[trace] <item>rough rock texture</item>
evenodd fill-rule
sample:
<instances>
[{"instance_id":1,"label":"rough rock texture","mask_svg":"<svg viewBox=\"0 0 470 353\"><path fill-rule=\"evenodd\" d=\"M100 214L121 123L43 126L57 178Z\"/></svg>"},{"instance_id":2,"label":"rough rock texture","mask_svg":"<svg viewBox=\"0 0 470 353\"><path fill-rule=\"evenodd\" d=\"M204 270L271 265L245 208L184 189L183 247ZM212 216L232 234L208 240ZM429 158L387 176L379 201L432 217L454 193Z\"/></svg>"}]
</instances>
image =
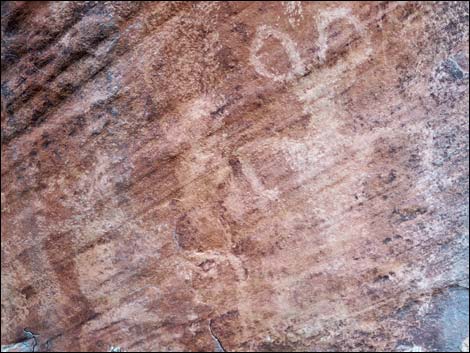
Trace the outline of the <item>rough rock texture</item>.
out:
<instances>
[{"instance_id":1,"label":"rough rock texture","mask_svg":"<svg viewBox=\"0 0 470 353\"><path fill-rule=\"evenodd\" d=\"M468 2L91 2L2 2L1 129L2 345L25 340L24 327L39 335L37 349L55 351L159 350L294 351L411 351L430 350L459 351L468 340L468 119L469 111Z\"/></svg>"}]
</instances>

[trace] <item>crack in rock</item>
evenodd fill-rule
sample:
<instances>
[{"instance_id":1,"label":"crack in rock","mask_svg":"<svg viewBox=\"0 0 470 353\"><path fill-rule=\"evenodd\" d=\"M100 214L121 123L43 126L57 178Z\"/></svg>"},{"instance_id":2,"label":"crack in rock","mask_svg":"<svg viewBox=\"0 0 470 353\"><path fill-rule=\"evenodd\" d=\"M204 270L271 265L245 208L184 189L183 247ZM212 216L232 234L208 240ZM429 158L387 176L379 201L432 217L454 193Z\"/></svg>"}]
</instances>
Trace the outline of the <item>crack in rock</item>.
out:
<instances>
[{"instance_id":1,"label":"crack in rock","mask_svg":"<svg viewBox=\"0 0 470 353\"><path fill-rule=\"evenodd\" d=\"M221 342L217 336L214 333L212 329L212 320L209 320L209 331L215 343L215 352L226 352Z\"/></svg>"}]
</instances>

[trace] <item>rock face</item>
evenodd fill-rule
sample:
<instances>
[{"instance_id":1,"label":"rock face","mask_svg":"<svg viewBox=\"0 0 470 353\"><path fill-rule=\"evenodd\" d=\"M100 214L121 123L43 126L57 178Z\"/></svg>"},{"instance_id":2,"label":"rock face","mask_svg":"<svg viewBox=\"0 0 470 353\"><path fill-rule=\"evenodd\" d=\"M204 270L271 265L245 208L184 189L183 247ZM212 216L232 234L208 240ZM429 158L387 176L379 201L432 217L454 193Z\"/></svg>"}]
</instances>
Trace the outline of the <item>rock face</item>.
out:
<instances>
[{"instance_id":1,"label":"rock face","mask_svg":"<svg viewBox=\"0 0 470 353\"><path fill-rule=\"evenodd\" d=\"M469 113L468 2L71 2L2 2L1 131L2 345L26 341L24 328L39 335L37 351L169 350L270 351L381 351L460 350L468 336L468 117Z\"/></svg>"}]
</instances>

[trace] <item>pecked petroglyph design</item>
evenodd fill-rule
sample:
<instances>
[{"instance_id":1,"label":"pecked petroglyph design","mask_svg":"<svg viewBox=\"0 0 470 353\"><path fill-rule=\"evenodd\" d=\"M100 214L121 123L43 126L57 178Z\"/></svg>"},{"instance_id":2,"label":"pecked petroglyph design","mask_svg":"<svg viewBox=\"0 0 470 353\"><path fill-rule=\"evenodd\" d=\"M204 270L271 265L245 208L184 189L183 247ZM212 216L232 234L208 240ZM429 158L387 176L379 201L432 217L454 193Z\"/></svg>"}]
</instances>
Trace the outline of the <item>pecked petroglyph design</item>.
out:
<instances>
[{"instance_id":1,"label":"pecked petroglyph design","mask_svg":"<svg viewBox=\"0 0 470 353\"><path fill-rule=\"evenodd\" d=\"M38 334L38 351L103 351L118 347L124 351L332 351L458 350L468 336L468 321L462 313L468 311L468 196L468 5L464 2L200 2L2 2L2 344L10 344L23 337L25 327Z\"/></svg>"},{"instance_id":2,"label":"pecked petroglyph design","mask_svg":"<svg viewBox=\"0 0 470 353\"><path fill-rule=\"evenodd\" d=\"M293 41L287 34L266 25L261 25L257 30L255 38L251 46L251 63L259 74L275 81L283 81L290 80L297 75L301 75L305 73L306 67L296 48L298 44ZM351 56L350 60L348 63L348 69L352 69L367 59L372 53L370 37L363 25L351 12L349 8L336 8L331 10L324 10L319 13L314 20L319 34L315 40L318 44L319 49L317 55L320 64L324 64L327 58L329 33L328 28L332 23L339 20L348 22L353 25L354 29L359 33L365 42L364 47L360 50L361 56ZM258 54L263 45L265 40L270 37L278 39L288 55L289 60L292 67L289 72L282 74L277 74L270 71L262 61ZM289 3L300 3L298 4L287 4L288 12L296 11L295 8L301 8L300 2L286 2ZM324 80L321 78L317 80L324 85L334 82L334 79ZM341 68L334 68L339 72L344 70Z\"/></svg>"},{"instance_id":3,"label":"pecked petroglyph design","mask_svg":"<svg viewBox=\"0 0 470 353\"><path fill-rule=\"evenodd\" d=\"M289 37L288 35L269 26L265 25L261 25L257 30L256 35L250 50L251 51L250 60L256 71L260 74L275 81L285 81L290 80L297 75L302 75L304 68L299 54L296 49L295 44ZM263 45L265 40L270 37L273 37L280 41L288 56L292 69L285 73L274 73L269 70L262 61L258 54Z\"/></svg>"},{"instance_id":4,"label":"pecked petroglyph design","mask_svg":"<svg viewBox=\"0 0 470 353\"><path fill-rule=\"evenodd\" d=\"M328 48L328 26L338 20L344 20L353 25L355 30L363 36L366 43L366 46L363 51L364 57L356 59L353 64L358 64L366 59L368 55L370 55L372 50L371 47L370 37L365 31L364 27L352 13L350 9L344 8L337 8L335 9L322 11L316 20L317 26L319 33L318 44L320 49L318 55L321 64L323 64L326 60Z\"/></svg>"}]
</instances>

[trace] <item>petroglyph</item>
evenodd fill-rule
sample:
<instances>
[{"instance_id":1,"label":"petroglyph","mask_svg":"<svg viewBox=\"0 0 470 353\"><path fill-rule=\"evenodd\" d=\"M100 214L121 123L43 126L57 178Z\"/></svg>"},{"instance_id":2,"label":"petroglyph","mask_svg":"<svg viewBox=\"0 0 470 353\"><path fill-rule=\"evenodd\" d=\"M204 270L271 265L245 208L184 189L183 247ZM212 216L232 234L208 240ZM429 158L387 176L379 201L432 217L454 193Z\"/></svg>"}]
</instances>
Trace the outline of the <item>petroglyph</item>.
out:
<instances>
[{"instance_id":1,"label":"petroglyph","mask_svg":"<svg viewBox=\"0 0 470 353\"><path fill-rule=\"evenodd\" d=\"M318 44L320 48L318 55L321 64L326 61L328 48L328 36L329 38L328 28L334 21L343 20L353 25L356 31L362 35L366 42L366 46L364 49L363 57L354 58L351 64L358 64L366 59L371 53L371 45L370 38L363 26L351 12L351 10L347 8L336 8L334 9L321 11L316 21L318 32L319 30Z\"/></svg>"},{"instance_id":2,"label":"petroglyph","mask_svg":"<svg viewBox=\"0 0 470 353\"><path fill-rule=\"evenodd\" d=\"M279 193L277 189L267 189L263 184L259 178L256 172L248 161L244 159L239 158L241 162L244 174L251 186L254 193L260 197L261 199L265 199L270 201L274 201L278 198Z\"/></svg>"},{"instance_id":3,"label":"petroglyph","mask_svg":"<svg viewBox=\"0 0 470 353\"><path fill-rule=\"evenodd\" d=\"M328 29L329 25L338 20L345 21L353 25L354 29L359 33L363 42L360 46L353 51L349 51L345 58L340 58L338 62L334 65L330 67L326 66L320 66L319 70L315 70L301 81L297 91L299 100L304 103L305 113L316 113L311 104L320 98L325 98L329 99L336 91L336 86L348 77L352 85L356 80L354 68L367 60L372 54L371 39L364 27L347 8L338 8L331 10L325 10L320 13L317 19L317 27L319 31L318 43L319 47L318 57L321 64L326 63L329 46L328 40L329 36ZM333 110L337 107L331 107Z\"/></svg>"},{"instance_id":4,"label":"petroglyph","mask_svg":"<svg viewBox=\"0 0 470 353\"><path fill-rule=\"evenodd\" d=\"M421 347L423 351L456 351L468 335L468 138L468 6L467 2L28 2L2 1L2 77L1 81L2 175L2 344L18 343L26 326L41 334L36 351L105 351L119 346L126 351L291 351L390 351Z\"/></svg>"},{"instance_id":5,"label":"petroglyph","mask_svg":"<svg viewBox=\"0 0 470 353\"><path fill-rule=\"evenodd\" d=\"M303 14L302 3L301 1L282 1L284 8L285 6L285 11L288 17L288 22L289 20L290 25L294 27L299 25L299 22L304 18Z\"/></svg>"},{"instance_id":6,"label":"petroglyph","mask_svg":"<svg viewBox=\"0 0 470 353\"><path fill-rule=\"evenodd\" d=\"M304 61L300 56L296 47L297 45L288 35L267 25L261 25L258 29L250 50L250 62L258 73L263 76L278 81L288 81L297 75L301 75L305 73L305 66ZM324 64L327 58L327 54L329 47L328 39L329 37L328 28L333 22L341 20L350 23L363 39L365 43L361 48L357 50L359 54L353 55L349 55L347 62L343 62L341 68L335 67L336 74L341 73L348 64L349 70L363 62L370 56L372 52L370 36L365 29L363 25L352 13L350 9L346 8L337 8L330 10L325 10L321 11L315 21L320 36L316 39L319 47L317 56L320 64ZM285 73L278 74L270 71L262 61L258 54L264 43L269 37L273 37L279 40L288 56L292 69ZM286 4L288 14L294 13L298 15L302 15L301 2L291 1ZM326 85L334 83L333 75L324 75L330 79L324 80L317 77L317 81Z\"/></svg>"},{"instance_id":7,"label":"petroglyph","mask_svg":"<svg viewBox=\"0 0 470 353\"><path fill-rule=\"evenodd\" d=\"M275 81L289 81L297 75L302 75L305 69L295 44L288 35L267 25L262 25L257 30L254 40L250 49L250 62L258 73L263 76L274 80ZM276 38L282 45L289 59L292 68L286 72L277 74L268 69L259 56L258 53L263 46L265 40L270 37Z\"/></svg>"}]
</instances>

